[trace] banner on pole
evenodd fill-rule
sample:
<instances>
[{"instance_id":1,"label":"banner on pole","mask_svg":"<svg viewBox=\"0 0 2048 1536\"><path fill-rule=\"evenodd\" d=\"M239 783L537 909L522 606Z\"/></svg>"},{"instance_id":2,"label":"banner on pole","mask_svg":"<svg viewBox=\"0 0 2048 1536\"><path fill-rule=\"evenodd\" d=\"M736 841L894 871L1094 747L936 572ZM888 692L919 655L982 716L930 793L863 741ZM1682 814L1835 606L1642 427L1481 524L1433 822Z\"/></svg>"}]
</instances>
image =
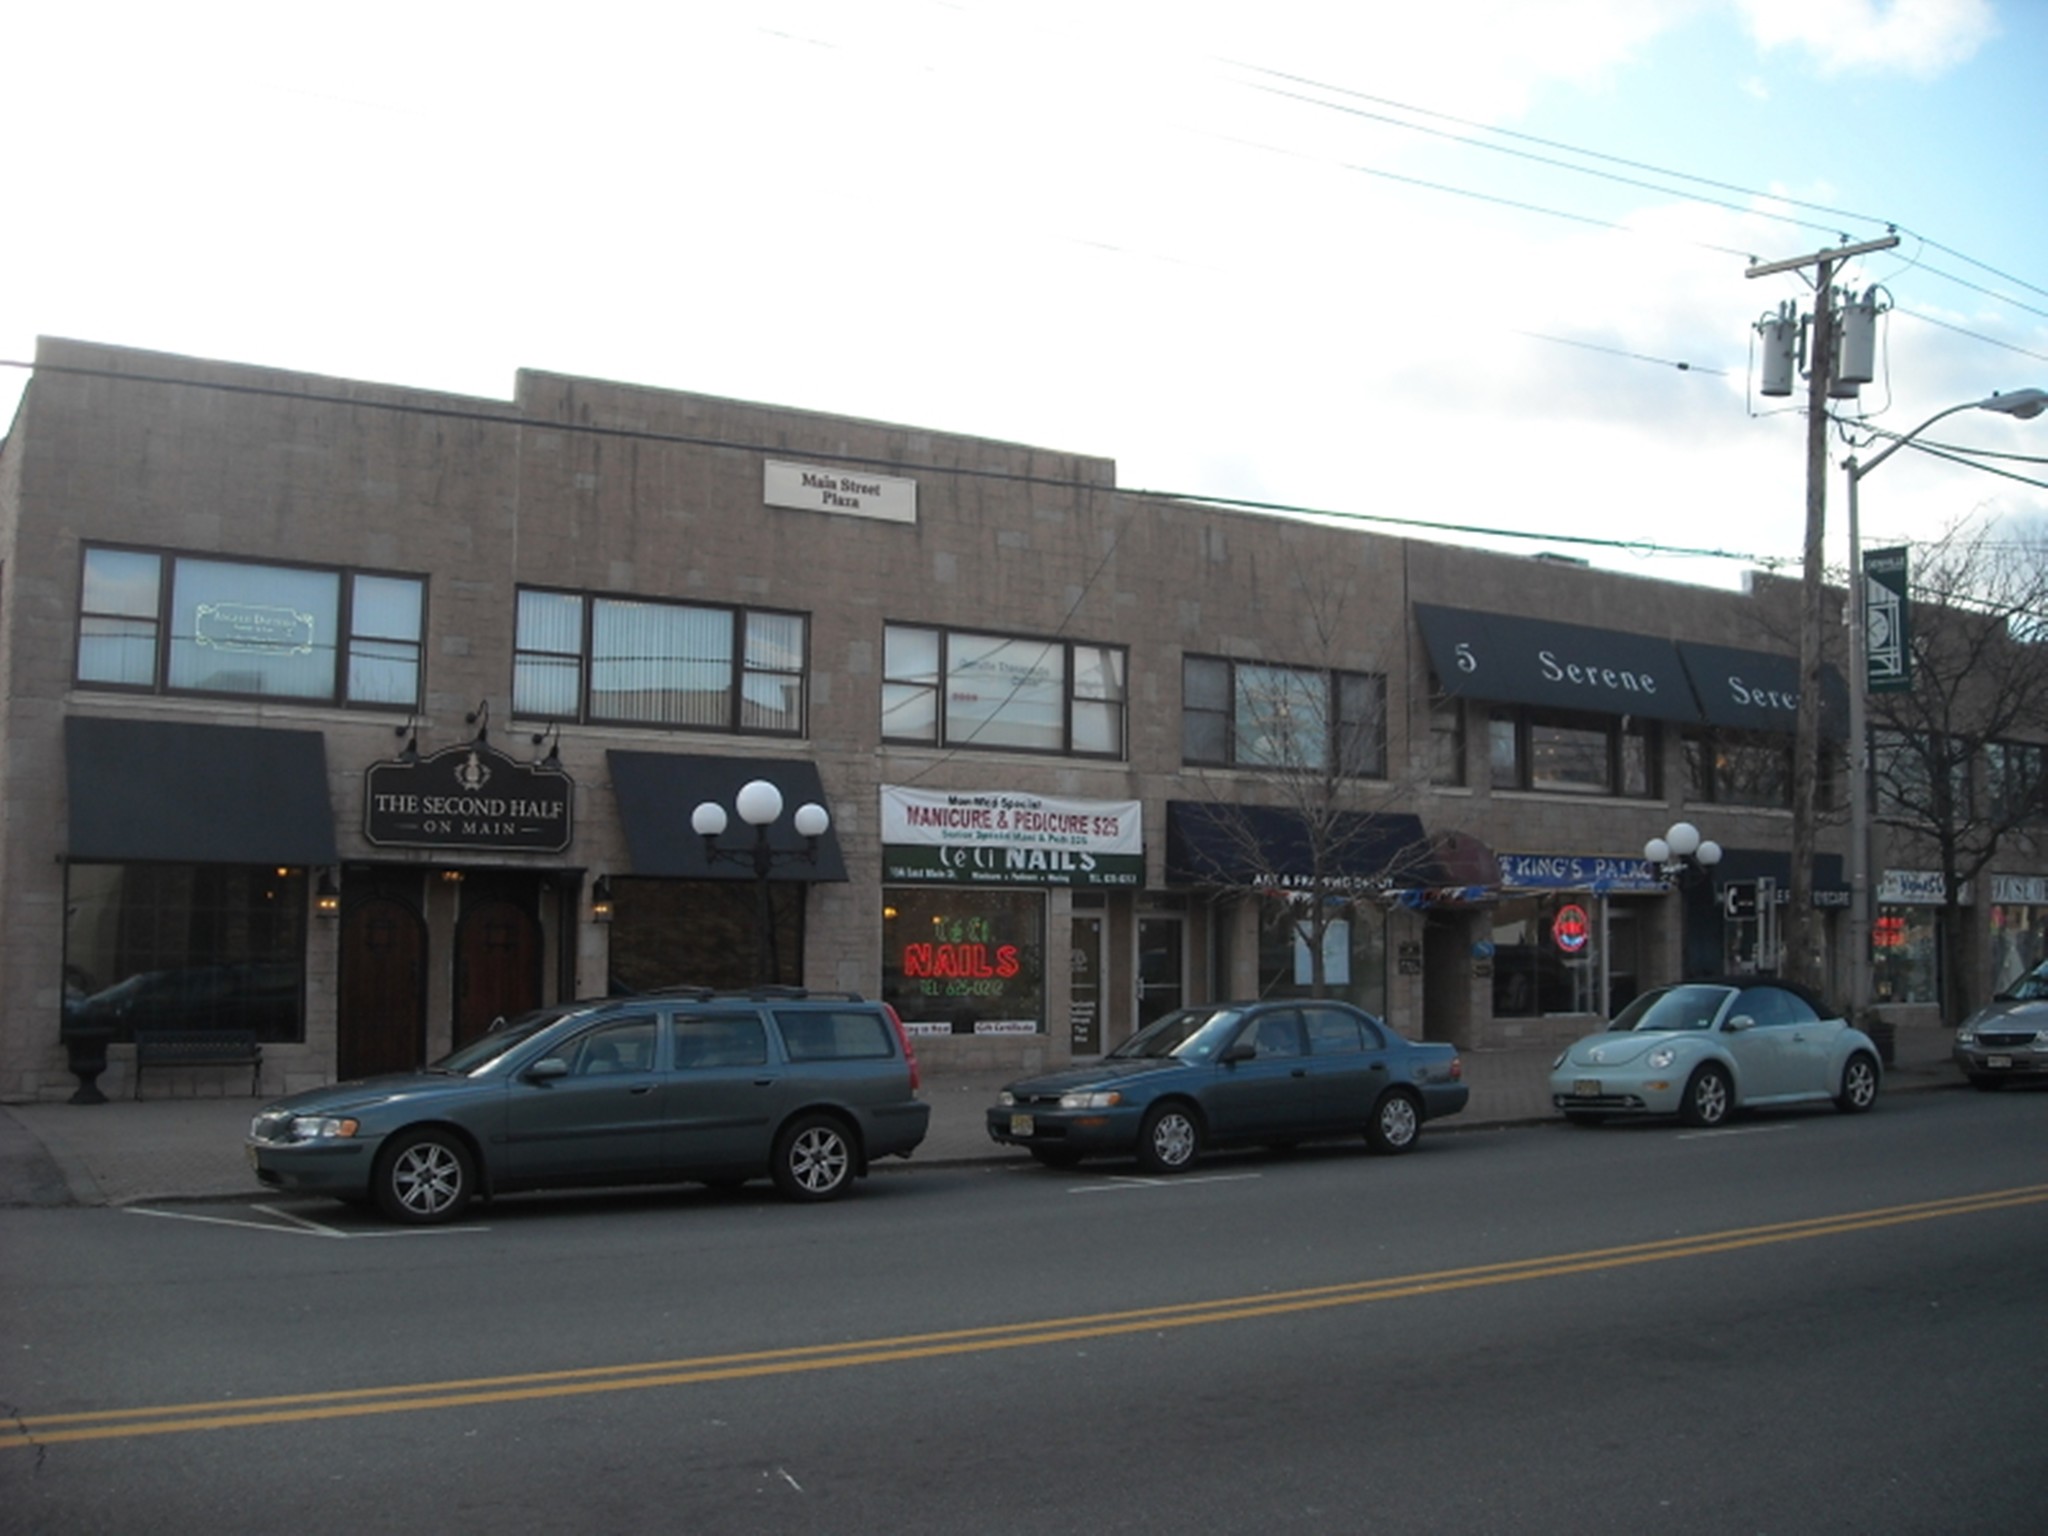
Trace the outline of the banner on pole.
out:
<instances>
[{"instance_id":1,"label":"banner on pole","mask_svg":"<svg viewBox=\"0 0 2048 1536\"><path fill-rule=\"evenodd\" d=\"M1912 686L1908 592L1908 548L1898 547L1866 551L1863 557L1867 687L1870 692L1908 691Z\"/></svg>"}]
</instances>

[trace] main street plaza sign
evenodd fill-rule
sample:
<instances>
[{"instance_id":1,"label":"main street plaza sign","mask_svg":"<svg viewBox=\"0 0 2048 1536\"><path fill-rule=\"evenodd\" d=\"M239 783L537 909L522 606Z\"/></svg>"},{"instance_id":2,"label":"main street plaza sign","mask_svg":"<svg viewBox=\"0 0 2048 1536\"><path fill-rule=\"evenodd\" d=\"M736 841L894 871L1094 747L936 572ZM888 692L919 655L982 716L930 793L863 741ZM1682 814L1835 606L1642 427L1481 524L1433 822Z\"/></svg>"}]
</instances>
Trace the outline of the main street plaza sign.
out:
<instances>
[{"instance_id":1,"label":"main street plaza sign","mask_svg":"<svg viewBox=\"0 0 2048 1536\"><path fill-rule=\"evenodd\" d=\"M484 743L475 741L449 747L411 763L395 760L375 763L366 771L364 836L373 845L558 853L568 848L573 832L573 782L564 772L518 761Z\"/></svg>"},{"instance_id":2,"label":"main street plaza sign","mask_svg":"<svg viewBox=\"0 0 2048 1536\"><path fill-rule=\"evenodd\" d=\"M1144 876L1141 802L1052 798L1005 791L927 791L883 785L881 806L884 879L893 882L1060 886L1141 886Z\"/></svg>"}]
</instances>

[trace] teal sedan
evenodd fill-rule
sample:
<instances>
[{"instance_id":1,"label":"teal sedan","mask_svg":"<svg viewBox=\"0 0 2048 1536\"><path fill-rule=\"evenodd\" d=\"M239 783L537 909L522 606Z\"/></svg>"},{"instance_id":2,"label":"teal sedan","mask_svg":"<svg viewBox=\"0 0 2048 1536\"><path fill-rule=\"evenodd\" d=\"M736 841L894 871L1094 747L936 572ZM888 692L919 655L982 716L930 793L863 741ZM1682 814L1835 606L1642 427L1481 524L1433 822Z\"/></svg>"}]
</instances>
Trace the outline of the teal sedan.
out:
<instances>
[{"instance_id":1,"label":"teal sedan","mask_svg":"<svg viewBox=\"0 0 2048 1536\"><path fill-rule=\"evenodd\" d=\"M1577 1125L1624 1117L1675 1116L1688 1125L1712 1128L1742 1109L1825 1102L1852 1114L1873 1107L1882 1081L1879 1050L1868 1036L1834 1015L1805 990L1772 977L1753 976L1676 984L1643 993L1628 1004L1605 1032L1579 1039L1556 1058L1550 1077L1552 1105Z\"/></svg>"}]
</instances>

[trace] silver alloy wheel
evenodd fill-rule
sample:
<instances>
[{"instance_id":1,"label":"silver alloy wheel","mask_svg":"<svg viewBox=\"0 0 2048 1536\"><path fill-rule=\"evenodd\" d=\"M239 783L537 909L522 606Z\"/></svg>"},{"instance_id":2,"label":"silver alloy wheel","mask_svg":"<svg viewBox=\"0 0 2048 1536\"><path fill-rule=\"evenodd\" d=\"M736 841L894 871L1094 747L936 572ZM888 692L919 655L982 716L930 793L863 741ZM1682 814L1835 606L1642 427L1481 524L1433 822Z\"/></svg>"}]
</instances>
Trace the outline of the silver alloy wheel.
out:
<instances>
[{"instance_id":1,"label":"silver alloy wheel","mask_svg":"<svg viewBox=\"0 0 2048 1536\"><path fill-rule=\"evenodd\" d=\"M392 1156L383 1180L383 1191L388 1195L387 1210L399 1219L421 1224L451 1218L468 1202L471 1172L460 1149L438 1135L426 1135L400 1146Z\"/></svg>"},{"instance_id":2,"label":"silver alloy wheel","mask_svg":"<svg viewBox=\"0 0 2048 1536\"><path fill-rule=\"evenodd\" d=\"M1725 1072L1717 1066L1709 1065L1699 1068L1685 1089L1684 1119L1690 1124L1702 1127L1718 1126L1727 1118L1731 1107L1730 1084Z\"/></svg>"},{"instance_id":3,"label":"silver alloy wheel","mask_svg":"<svg viewBox=\"0 0 2048 1536\"><path fill-rule=\"evenodd\" d=\"M1193 1161L1199 1146L1199 1132L1187 1111L1172 1107L1158 1113L1147 1128L1146 1146L1151 1164L1161 1171L1177 1171Z\"/></svg>"},{"instance_id":4,"label":"silver alloy wheel","mask_svg":"<svg viewBox=\"0 0 2048 1536\"><path fill-rule=\"evenodd\" d=\"M787 1177L787 1187L805 1199L824 1199L839 1191L849 1179L851 1170L851 1152L844 1134L831 1122L820 1119L806 1122L786 1142L779 1168Z\"/></svg>"},{"instance_id":5,"label":"silver alloy wheel","mask_svg":"<svg viewBox=\"0 0 2048 1536\"><path fill-rule=\"evenodd\" d=\"M1396 1153L1408 1150L1418 1137L1421 1122L1414 1103L1405 1093L1395 1092L1384 1098L1376 1109L1370 1139L1375 1149Z\"/></svg>"},{"instance_id":6,"label":"silver alloy wheel","mask_svg":"<svg viewBox=\"0 0 2048 1536\"><path fill-rule=\"evenodd\" d=\"M1878 1092L1878 1074L1875 1065L1867 1055L1859 1053L1850 1058L1844 1069L1841 1092L1836 1101L1839 1107L1846 1112L1854 1113L1868 1110L1874 1105Z\"/></svg>"}]
</instances>

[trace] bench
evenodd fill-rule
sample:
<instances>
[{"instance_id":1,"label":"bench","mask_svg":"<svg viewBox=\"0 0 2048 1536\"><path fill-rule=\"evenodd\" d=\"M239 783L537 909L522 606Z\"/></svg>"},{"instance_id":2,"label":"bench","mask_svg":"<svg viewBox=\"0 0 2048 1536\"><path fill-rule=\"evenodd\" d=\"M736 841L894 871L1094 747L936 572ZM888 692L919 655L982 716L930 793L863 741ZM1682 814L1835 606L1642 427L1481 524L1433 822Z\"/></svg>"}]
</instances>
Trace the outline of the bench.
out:
<instances>
[{"instance_id":1,"label":"bench","mask_svg":"<svg viewBox=\"0 0 2048 1536\"><path fill-rule=\"evenodd\" d=\"M258 1094L262 1053L253 1030L216 1029L187 1031L136 1031L134 1036L135 1052L135 1098L140 1099L144 1070L154 1068L247 1066L251 1068L251 1096Z\"/></svg>"}]
</instances>

